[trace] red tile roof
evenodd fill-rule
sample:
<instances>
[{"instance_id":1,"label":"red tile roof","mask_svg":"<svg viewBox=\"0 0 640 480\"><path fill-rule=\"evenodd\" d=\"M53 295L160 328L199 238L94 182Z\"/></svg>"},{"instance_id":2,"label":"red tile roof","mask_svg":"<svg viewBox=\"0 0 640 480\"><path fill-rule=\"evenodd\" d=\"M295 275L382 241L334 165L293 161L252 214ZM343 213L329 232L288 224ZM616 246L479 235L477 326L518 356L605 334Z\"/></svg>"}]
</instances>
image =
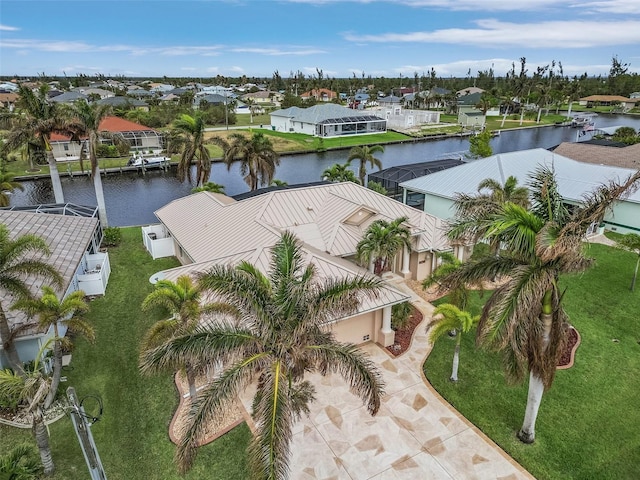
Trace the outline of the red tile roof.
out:
<instances>
[{"instance_id":1,"label":"red tile roof","mask_svg":"<svg viewBox=\"0 0 640 480\"><path fill-rule=\"evenodd\" d=\"M137 131L153 131L152 128L115 116L108 116L102 120L99 126L100 131L114 132ZM53 133L50 139L52 141L68 141L71 137Z\"/></svg>"}]
</instances>

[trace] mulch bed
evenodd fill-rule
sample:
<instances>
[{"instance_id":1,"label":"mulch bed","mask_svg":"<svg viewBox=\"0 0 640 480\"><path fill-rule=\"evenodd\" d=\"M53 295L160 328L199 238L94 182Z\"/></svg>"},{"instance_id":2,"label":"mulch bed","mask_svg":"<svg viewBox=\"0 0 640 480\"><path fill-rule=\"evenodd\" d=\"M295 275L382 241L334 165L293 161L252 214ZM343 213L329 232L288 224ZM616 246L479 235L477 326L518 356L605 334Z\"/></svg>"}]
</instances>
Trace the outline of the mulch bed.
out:
<instances>
[{"instance_id":1,"label":"mulch bed","mask_svg":"<svg viewBox=\"0 0 640 480\"><path fill-rule=\"evenodd\" d=\"M398 356L405 352L410 346L415 328L422 322L423 316L421 312L413 306L410 316L410 320L404 328L395 331L395 343L385 348L394 356Z\"/></svg>"},{"instance_id":2,"label":"mulch bed","mask_svg":"<svg viewBox=\"0 0 640 480\"><path fill-rule=\"evenodd\" d=\"M580 339L579 335L577 331L574 327L569 327L567 334L567 341L563 352L557 363L557 369L565 369L570 368L573 364L574 359L575 351L579 345Z\"/></svg>"}]
</instances>

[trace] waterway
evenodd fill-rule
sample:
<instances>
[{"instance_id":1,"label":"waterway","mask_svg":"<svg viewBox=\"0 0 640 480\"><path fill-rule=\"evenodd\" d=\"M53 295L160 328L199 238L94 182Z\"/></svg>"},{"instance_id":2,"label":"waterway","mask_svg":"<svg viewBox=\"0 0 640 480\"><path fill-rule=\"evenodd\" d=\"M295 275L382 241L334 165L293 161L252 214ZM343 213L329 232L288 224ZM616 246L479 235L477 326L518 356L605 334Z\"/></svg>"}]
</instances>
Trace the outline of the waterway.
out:
<instances>
[{"instance_id":1,"label":"waterway","mask_svg":"<svg viewBox=\"0 0 640 480\"><path fill-rule=\"evenodd\" d=\"M104 176L103 180L109 224L115 226L141 225L158 222L153 212L173 200L189 194L194 186L176 181L174 172L156 171L141 173L115 173ZM468 151L469 142L467 137L452 137L443 139L387 145L385 151L375 155L382 161L383 168L450 157L452 153ZM543 148L547 149L566 141L576 141L578 129L551 126L503 131L490 142L495 154L534 148ZM349 150L334 150L329 152L299 154L282 156L275 177L290 184L319 181L323 171L335 163L345 163ZM55 202L50 181L46 179L23 181L24 190L15 192L11 197L11 205L22 206ZM96 205L93 183L86 176L62 177L63 189L66 201L83 205ZM240 175L238 165L233 165L229 171L224 164L214 164L210 180L225 186L225 191L229 196L245 192L249 189ZM596 118L596 128L623 125L640 129L640 117L613 115L601 115Z\"/></svg>"}]
</instances>

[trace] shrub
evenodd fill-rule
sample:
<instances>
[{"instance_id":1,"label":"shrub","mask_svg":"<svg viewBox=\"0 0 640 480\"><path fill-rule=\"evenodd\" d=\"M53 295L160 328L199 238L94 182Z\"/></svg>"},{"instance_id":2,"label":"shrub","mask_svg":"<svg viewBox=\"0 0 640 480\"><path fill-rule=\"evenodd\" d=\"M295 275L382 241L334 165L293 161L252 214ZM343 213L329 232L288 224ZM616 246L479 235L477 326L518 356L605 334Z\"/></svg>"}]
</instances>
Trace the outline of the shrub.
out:
<instances>
[{"instance_id":1,"label":"shrub","mask_svg":"<svg viewBox=\"0 0 640 480\"><path fill-rule=\"evenodd\" d=\"M398 304L392 306L391 325L393 330L398 330L404 328L409 322L412 311L412 307L410 303L405 301L405 302Z\"/></svg>"},{"instance_id":2,"label":"shrub","mask_svg":"<svg viewBox=\"0 0 640 480\"><path fill-rule=\"evenodd\" d=\"M103 230L103 235L102 246L117 246L121 241L122 235L121 231L119 227L108 227Z\"/></svg>"}]
</instances>

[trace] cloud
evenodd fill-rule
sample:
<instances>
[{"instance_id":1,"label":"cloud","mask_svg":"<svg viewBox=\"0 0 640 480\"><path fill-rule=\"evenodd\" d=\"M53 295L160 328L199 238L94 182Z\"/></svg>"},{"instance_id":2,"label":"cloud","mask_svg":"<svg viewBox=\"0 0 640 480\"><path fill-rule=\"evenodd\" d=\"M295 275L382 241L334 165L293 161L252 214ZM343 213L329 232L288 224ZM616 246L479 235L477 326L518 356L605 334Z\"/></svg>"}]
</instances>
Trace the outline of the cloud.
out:
<instances>
[{"instance_id":1,"label":"cloud","mask_svg":"<svg viewBox=\"0 0 640 480\"><path fill-rule=\"evenodd\" d=\"M593 12L603 13L626 14L640 14L640 3L636 0L612 0L608 1L586 1L580 4L580 8Z\"/></svg>"},{"instance_id":2,"label":"cloud","mask_svg":"<svg viewBox=\"0 0 640 480\"><path fill-rule=\"evenodd\" d=\"M479 28L454 28L431 31L358 35L349 33L344 35L345 40L356 42L385 43L436 43L472 45L478 47L502 47L549 48L584 48L636 44L640 43L640 21L629 20L616 22L580 21L553 21L534 23L517 23L503 22L493 19L483 19L475 22Z\"/></svg>"},{"instance_id":3,"label":"cloud","mask_svg":"<svg viewBox=\"0 0 640 480\"><path fill-rule=\"evenodd\" d=\"M8 25L4 25L0 24L0 31L17 31L21 30L17 27L10 26Z\"/></svg>"},{"instance_id":4,"label":"cloud","mask_svg":"<svg viewBox=\"0 0 640 480\"><path fill-rule=\"evenodd\" d=\"M294 56L300 56L318 54L327 54L325 50L309 48L305 49L296 49L296 48L285 50L274 48L248 48L240 47L230 49L231 52L236 53L248 53L272 56L285 56L289 55Z\"/></svg>"},{"instance_id":5,"label":"cloud","mask_svg":"<svg viewBox=\"0 0 640 480\"><path fill-rule=\"evenodd\" d=\"M517 1L497 0L351 0L351 3L371 4L376 3L390 3L408 7L421 8L441 9L463 11L523 11L542 10L550 7L569 6L580 5L576 0L570 1L546 0L521 0ZM345 3L344 0L287 0L291 3L307 4L319 6Z\"/></svg>"}]
</instances>

